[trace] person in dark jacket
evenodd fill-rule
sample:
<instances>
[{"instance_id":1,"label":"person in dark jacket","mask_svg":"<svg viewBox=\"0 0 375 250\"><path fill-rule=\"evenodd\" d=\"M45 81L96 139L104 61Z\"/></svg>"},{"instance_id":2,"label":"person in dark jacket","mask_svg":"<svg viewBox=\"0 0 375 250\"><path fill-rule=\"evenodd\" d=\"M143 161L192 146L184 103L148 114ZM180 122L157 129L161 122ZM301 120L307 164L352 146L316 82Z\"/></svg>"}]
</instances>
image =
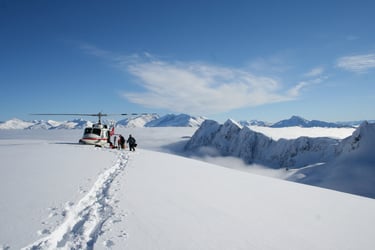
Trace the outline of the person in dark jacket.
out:
<instances>
[{"instance_id":1,"label":"person in dark jacket","mask_svg":"<svg viewBox=\"0 0 375 250\"><path fill-rule=\"evenodd\" d=\"M125 149L125 138L121 135L119 135L118 144L119 148L121 149Z\"/></svg>"},{"instance_id":2,"label":"person in dark jacket","mask_svg":"<svg viewBox=\"0 0 375 250\"><path fill-rule=\"evenodd\" d=\"M131 151L135 151L135 147L137 146L135 138L130 134L128 140L127 138L127 142L129 145L129 150Z\"/></svg>"}]
</instances>

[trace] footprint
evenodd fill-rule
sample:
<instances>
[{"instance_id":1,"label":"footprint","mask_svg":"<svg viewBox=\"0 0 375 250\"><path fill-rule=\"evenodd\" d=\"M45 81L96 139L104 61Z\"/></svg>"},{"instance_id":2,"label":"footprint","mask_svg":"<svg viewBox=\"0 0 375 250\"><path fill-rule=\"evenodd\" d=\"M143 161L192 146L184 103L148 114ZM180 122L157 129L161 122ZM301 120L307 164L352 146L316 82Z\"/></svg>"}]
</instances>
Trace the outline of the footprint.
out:
<instances>
[{"instance_id":1,"label":"footprint","mask_svg":"<svg viewBox=\"0 0 375 250\"><path fill-rule=\"evenodd\" d=\"M120 235L117 236L120 238L126 238L127 237L127 233L123 230L121 230Z\"/></svg>"},{"instance_id":2,"label":"footprint","mask_svg":"<svg viewBox=\"0 0 375 250\"><path fill-rule=\"evenodd\" d=\"M75 202L70 201L66 202L65 206L66 204L66 207L71 207L75 204L73 203Z\"/></svg>"},{"instance_id":3,"label":"footprint","mask_svg":"<svg viewBox=\"0 0 375 250\"><path fill-rule=\"evenodd\" d=\"M46 229L41 229L43 230L39 230L38 229L37 234L41 236L45 235L50 234L50 230Z\"/></svg>"},{"instance_id":4,"label":"footprint","mask_svg":"<svg viewBox=\"0 0 375 250\"><path fill-rule=\"evenodd\" d=\"M110 221L112 222L110 223L114 224L118 223L122 221L122 220L117 218Z\"/></svg>"},{"instance_id":5,"label":"footprint","mask_svg":"<svg viewBox=\"0 0 375 250\"><path fill-rule=\"evenodd\" d=\"M58 213L54 211L52 212L48 215L48 218L51 218L57 216L58 214Z\"/></svg>"},{"instance_id":6,"label":"footprint","mask_svg":"<svg viewBox=\"0 0 375 250\"><path fill-rule=\"evenodd\" d=\"M111 247L115 245L113 241L111 240L105 240L103 243L104 246L107 247Z\"/></svg>"},{"instance_id":7,"label":"footprint","mask_svg":"<svg viewBox=\"0 0 375 250\"><path fill-rule=\"evenodd\" d=\"M84 189L86 188L80 187L79 189L79 193L83 194L87 192L88 191Z\"/></svg>"}]
</instances>

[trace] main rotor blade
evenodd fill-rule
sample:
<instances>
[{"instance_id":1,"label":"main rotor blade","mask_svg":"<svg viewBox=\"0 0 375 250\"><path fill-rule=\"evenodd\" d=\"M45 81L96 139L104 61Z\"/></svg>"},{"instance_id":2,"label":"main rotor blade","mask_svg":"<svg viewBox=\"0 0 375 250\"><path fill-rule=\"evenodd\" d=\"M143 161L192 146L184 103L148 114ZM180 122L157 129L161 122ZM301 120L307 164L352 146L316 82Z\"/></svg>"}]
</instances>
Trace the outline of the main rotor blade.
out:
<instances>
[{"instance_id":1,"label":"main rotor blade","mask_svg":"<svg viewBox=\"0 0 375 250\"><path fill-rule=\"evenodd\" d=\"M98 117L105 116L114 116L118 115L127 116L144 115L155 115L158 113L130 113L112 114L107 114L99 112L99 113L94 114L78 113L34 113L29 115L51 115L49 116L56 115L74 116L100 116Z\"/></svg>"},{"instance_id":2,"label":"main rotor blade","mask_svg":"<svg viewBox=\"0 0 375 250\"><path fill-rule=\"evenodd\" d=\"M93 114L86 114L70 113L72 114L66 113L36 113L34 114L34 113L30 115L61 115L78 116L108 116L108 114L101 113Z\"/></svg>"},{"instance_id":3,"label":"main rotor blade","mask_svg":"<svg viewBox=\"0 0 375 250\"><path fill-rule=\"evenodd\" d=\"M123 116L132 115L155 115L158 113L123 113L118 115L125 115Z\"/></svg>"}]
</instances>

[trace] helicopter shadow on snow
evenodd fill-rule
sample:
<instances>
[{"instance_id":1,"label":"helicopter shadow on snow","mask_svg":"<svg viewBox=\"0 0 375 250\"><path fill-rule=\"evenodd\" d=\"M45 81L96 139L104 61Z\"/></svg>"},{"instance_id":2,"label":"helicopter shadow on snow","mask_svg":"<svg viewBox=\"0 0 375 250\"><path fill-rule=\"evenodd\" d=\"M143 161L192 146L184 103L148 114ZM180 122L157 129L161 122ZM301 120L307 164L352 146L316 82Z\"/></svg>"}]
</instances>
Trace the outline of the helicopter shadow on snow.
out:
<instances>
[{"instance_id":1,"label":"helicopter shadow on snow","mask_svg":"<svg viewBox=\"0 0 375 250\"><path fill-rule=\"evenodd\" d=\"M64 145L85 145L78 142L54 142L49 144Z\"/></svg>"},{"instance_id":2,"label":"helicopter shadow on snow","mask_svg":"<svg viewBox=\"0 0 375 250\"><path fill-rule=\"evenodd\" d=\"M79 146L88 147L92 146L90 147L101 148L105 148L104 146L100 145L89 144L85 144L77 142L54 142L49 144L62 145L74 145Z\"/></svg>"}]
</instances>

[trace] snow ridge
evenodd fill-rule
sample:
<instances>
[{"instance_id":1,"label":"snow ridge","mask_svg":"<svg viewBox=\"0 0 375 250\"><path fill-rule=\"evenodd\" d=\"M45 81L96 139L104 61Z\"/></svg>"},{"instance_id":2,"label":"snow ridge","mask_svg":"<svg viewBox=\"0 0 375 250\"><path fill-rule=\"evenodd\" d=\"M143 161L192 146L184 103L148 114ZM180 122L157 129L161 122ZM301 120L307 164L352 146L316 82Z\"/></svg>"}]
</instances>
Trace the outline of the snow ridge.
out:
<instances>
[{"instance_id":1,"label":"snow ridge","mask_svg":"<svg viewBox=\"0 0 375 250\"><path fill-rule=\"evenodd\" d=\"M145 127L199 127L205 119L204 117L200 116L196 117L185 114L174 115L176 114L167 114L167 115L151 121L146 124L145 123Z\"/></svg>"},{"instance_id":2,"label":"snow ridge","mask_svg":"<svg viewBox=\"0 0 375 250\"><path fill-rule=\"evenodd\" d=\"M119 152L117 161L114 165L99 175L98 178L91 189L68 213L65 221L49 235L31 244L22 250L63 249L85 249L89 250L93 249L96 241L101 232L102 226L113 214L108 191L113 181L126 167L128 160L128 155L123 152Z\"/></svg>"},{"instance_id":3,"label":"snow ridge","mask_svg":"<svg viewBox=\"0 0 375 250\"><path fill-rule=\"evenodd\" d=\"M234 121L229 119L222 125L214 121L206 120L195 133L185 146L185 152L196 155L207 156L231 156L238 157L246 163L251 164L255 163L265 165L272 168L299 168L324 161L325 162L331 159L335 156L335 147L339 142L339 140L324 137L320 138L299 137L299 138L292 140L281 139L276 141L265 135L254 131L247 127L243 127Z\"/></svg>"}]
</instances>

